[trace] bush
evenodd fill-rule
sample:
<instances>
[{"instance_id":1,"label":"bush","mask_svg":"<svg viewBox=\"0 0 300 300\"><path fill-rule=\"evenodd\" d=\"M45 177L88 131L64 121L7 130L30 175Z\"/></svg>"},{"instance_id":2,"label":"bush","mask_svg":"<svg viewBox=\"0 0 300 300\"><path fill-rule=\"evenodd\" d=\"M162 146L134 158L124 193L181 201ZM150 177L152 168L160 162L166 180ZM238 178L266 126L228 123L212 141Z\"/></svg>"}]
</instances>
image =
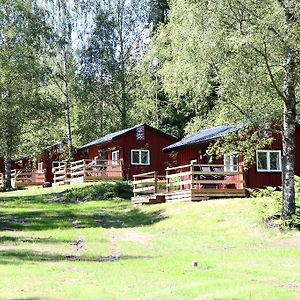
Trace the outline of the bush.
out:
<instances>
[{"instance_id":1,"label":"bush","mask_svg":"<svg viewBox=\"0 0 300 300\"><path fill-rule=\"evenodd\" d=\"M269 201L262 203L255 202L255 204L259 204L259 209L263 216L265 223L273 225L273 227L278 227L281 229L295 228L300 229L300 208L296 206L296 213L287 220L281 220L280 215L281 217L282 203L282 191L278 191L278 189L273 187L267 187L264 189L249 190L250 197L256 198L267 197L271 198ZM295 191L296 205L300 200L300 177L295 175Z\"/></svg>"},{"instance_id":2,"label":"bush","mask_svg":"<svg viewBox=\"0 0 300 300\"><path fill-rule=\"evenodd\" d=\"M80 188L75 188L68 190L63 193L66 201L78 201L99 200L110 200L114 198L118 198L129 199L133 196L133 190L132 186L128 183L124 182L118 182L116 183L108 183L96 184Z\"/></svg>"}]
</instances>

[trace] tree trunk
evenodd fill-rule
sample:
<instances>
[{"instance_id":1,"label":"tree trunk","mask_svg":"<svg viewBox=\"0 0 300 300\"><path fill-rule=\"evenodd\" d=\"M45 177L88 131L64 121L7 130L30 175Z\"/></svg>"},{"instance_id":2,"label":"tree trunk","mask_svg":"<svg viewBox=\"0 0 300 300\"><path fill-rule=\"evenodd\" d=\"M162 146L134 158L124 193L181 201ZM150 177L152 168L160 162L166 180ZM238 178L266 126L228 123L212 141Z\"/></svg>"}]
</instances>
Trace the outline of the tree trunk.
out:
<instances>
[{"instance_id":1,"label":"tree trunk","mask_svg":"<svg viewBox=\"0 0 300 300\"><path fill-rule=\"evenodd\" d=\"M118 29L120 52L120 74L121 96L121 129L126 129L127 125L127 102L126 83L126 70L125 63L126 57L125 59L124 42L124 27L123 29L124 23L124 9L125 1L121 0L118 5Z\"/></svg>"},{"instance_id":2,"label":"tree trunk","mask_svg":"<svg viewBox=\"0 0 300 300\"><path fill-rule=\"evenodd\" d=\"M291 215L295 213L295 190L294 181L295 153L295 120L296 122L295 114L296 110L292 107L289 107L286 103L284 106L283 137L283 161L282 184L283 189L282 202L282 218L285 219L289 218Z\"/></svg>"},{"instance_id":3,"label":"tree trunk","mask_svg":"<svg viewBox=\"0 0 300 300\"><path fill-rule=\"evenodd\" d=\"M10 189L12 188L11 177L11 158L6 158L5 161L5 182L4 186L5 190Z\"/></svg>"},{"instance_id":4,"label":"tree trunk","mask_svg":"<svg viewBox=\"0 0 300 300\"><path fill-rule=\"evenodd\" d=\"M285 100L284 103L283 130L283 161L282 184L283 189L282 202L282 219L288 219L291 215L295 213L295 186L294 182L295 168L295 138L296 116L295 76L296 69L295 58L295 52L290 47L287 41L285 45L286 49L283 65L284 69L284 79L283 92ZM292 4L290 0L283 0L282 4L285 11L285 27L287 35L294 19L294 15L292 11Z\"/></svg>"},{"instance_id":5,"label":"tree trunk","mask_svg":"<svg viewBox=\"0 0 300 300\"><path fill-rule=\"evenodd\" d=\"M66 92L65 97L65 122L67 134L67 138L68 154L68 160L71 161L73 157L72 148L72 133L71 129L70 112L70 104L68 92ZM67 86L65 89L67 90ZM67 85L66 83L65 85Z\"/></svg>"},{"instance_id":6,"label":"tree trunk","mask_svg":"<svg viewBox=\"0 0 300 300\"><path fill-rule=\"evenodd\" d=\"M68 60L67 51L64 47L64 56L63 61L64 71L63 69L64 75L64 79L63 86L65 101L65 121L67 137L68 155L68 159L70 162L73 158L72 147L72 133L71 129L70 110L70 97L69 93L68 76Z\"/></svg>"}]
</instances>

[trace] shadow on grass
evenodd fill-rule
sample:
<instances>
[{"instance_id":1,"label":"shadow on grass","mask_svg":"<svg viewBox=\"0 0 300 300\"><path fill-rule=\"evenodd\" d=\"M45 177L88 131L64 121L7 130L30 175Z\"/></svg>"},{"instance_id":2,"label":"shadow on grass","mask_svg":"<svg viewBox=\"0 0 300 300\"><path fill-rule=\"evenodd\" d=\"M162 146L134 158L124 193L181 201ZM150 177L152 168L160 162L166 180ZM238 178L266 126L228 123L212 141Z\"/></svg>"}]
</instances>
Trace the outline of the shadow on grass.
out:
<instances>
[{"instance_id":1,"label":"shadow on grass","mask_svg":"<svg viewBox=\"0 0 300 300\"><path fill-rule=\"evenodd\" d=\"M12 244L12 243L16 244L25 243L40 243L47 244L60 243L64 243L66 242L69 243L73 241L69 240L60 240L52 238L29 237L23 237L5 236L0 236L0 244L4 244L7 243Z\"/></svg>"},{"instance_id":2,"label":"shadow on grass","mask_svg":"<svg viewBox=\"0 0 300 300\"><path fill-rule=\"evenodd\" d=\"M21 231L44 230L60 228L93 228L97 227L110 228L124 228L144 226L153 224L165 219L165 217L162 210L159 210L148 212L143 211L137 208L119 209L115 208L99 209L99 212L91 211L82 211L79 209L65 209L29 211L21 211L14 213L0 213L0 231Z\"/></svg>"},{"instance_id":3,"label":"shadow on grass","mask_svg":"<svg viewBox=\"0 0 300 300\"><path fill-rule=\"evenodd\" d=\"M0 252L0 264L4 265L7 264L20 264L24 262L64 262L62 261L69 262L97 262L101 263L108 262L115 262L124 260L145 259L150 259L154 257L148 256L122 255L117 257L113 256L89 256L67 255L61 255L57 254L45 253L35 251L21 250L4 250Z\"/></svg>"},{"instance_id":4,"label":"shadow on grass","mask_svg":"<svg viewBox=\"0 0 300 300\"><path fill-rule=\"evenodd\" d=\"M43 297L29 297L23 298L24 297L20 298L13 298L9 300L46 300L51 298Z\"/></svg>"}]
</instances>

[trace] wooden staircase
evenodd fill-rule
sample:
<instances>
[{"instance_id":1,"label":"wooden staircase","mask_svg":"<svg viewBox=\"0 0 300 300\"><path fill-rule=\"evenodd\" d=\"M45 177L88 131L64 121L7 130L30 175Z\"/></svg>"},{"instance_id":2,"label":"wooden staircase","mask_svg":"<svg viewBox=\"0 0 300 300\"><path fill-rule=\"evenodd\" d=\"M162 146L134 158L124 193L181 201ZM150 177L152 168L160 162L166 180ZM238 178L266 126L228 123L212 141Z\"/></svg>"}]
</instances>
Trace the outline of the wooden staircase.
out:
<instances>
[{"instance_id":1,"label":"wooden staircase","mask_svg":"<svg viewBox=\"0 0 300 300\"><path fill-rule=\"evenodd\" d=\"M165 200L165 195L163 194L154 194L152 195L147 195L132 197L131 200L133 204L141 205L142 204L154 204L163 203L167 200Z\"/></svg>"}]
</instances>

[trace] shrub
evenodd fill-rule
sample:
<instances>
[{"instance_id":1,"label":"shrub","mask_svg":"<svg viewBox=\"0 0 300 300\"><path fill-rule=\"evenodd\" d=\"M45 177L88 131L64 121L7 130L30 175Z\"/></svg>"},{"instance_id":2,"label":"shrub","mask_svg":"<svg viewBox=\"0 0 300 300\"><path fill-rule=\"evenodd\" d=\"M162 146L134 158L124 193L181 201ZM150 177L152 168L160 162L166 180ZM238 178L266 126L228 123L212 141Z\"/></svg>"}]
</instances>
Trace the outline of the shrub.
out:
<instances>
[{"instance_id":1,"label":"shrub","mask_svg":"<svg viewBox=\"0 0 300 300\"><path fill-rule=\"evenodd\" d=\"M124 182L118 182L116 183L106 183L90 185L85 187L79 188L75 188L65 191L63 194L66 201L78 201L99 200L110 200L114 198L130 199L133 194L133 190L132 186L128 183Z\"/></svg>"},{"instance_id":2,"label":"shrub","mask_svg":"<svg viewBox=\"0 0 300 300\"><path fill-rule=\"evenodd\" d=\"M281 220L280 218L282 206L282 191L278 191L278 189L273 187L266 187L265 189L249 190L250 197L256 198L267 197L271 198L270 201L262 203L255 202L255 204L259 204L259 209L263 216L265 223L274 224L272 225L281 229L296 228L300 229L300 210L298 206L295 214L291 216L288 220ZM295 175L295 187L296 205L300 200L300 177Z\"/></svg>"}]
</instances>

